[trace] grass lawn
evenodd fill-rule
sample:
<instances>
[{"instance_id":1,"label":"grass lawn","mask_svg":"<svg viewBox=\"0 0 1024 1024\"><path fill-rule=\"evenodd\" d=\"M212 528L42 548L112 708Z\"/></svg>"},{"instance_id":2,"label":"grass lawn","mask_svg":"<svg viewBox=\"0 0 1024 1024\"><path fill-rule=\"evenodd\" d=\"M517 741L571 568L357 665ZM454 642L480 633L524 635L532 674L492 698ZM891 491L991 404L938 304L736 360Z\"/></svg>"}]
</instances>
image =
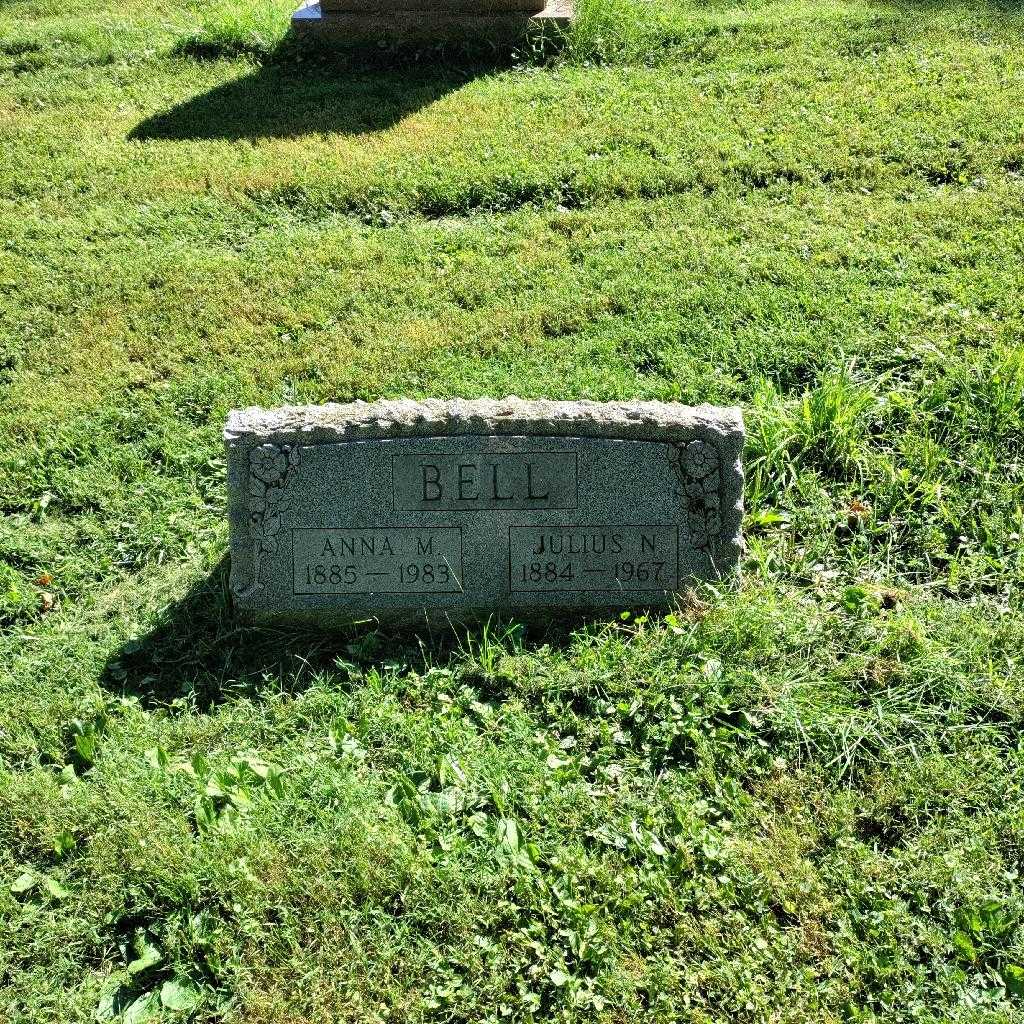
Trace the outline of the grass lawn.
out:
<instances>
[{"instance_id":1,"label":"grass lawn","mask_svg":"<svg viewBox=\"0 0 1024 1024\"><path fill-rule=\"evenodd\" d=\"M6 1022L614 1022L1013 1022L1024 1012L1024 11L1017 2L910 0L587 0L561 48L533 43L511 61L482 54L316 53L286 38L290 4L279 0L0 0L0 639L0 1019ZM223 418L231 406L386 397L508 395L741 403L748 419L747 554L741 583L694 593L672 615L523 629L510 622L431 638L360 630L328 637L249 629L233 621L227 595Z\"/></svg>"}]
</instances>

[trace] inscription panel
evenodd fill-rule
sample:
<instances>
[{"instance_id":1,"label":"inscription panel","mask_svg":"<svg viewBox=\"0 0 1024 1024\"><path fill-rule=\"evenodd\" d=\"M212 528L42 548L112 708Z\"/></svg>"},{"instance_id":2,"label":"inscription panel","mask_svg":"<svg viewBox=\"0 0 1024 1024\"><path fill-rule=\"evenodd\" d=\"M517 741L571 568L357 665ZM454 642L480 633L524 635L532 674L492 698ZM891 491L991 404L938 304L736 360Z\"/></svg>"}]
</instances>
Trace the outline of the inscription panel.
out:
<instances>
[{"instance_id":1,"label":"inscription panel","mask_svg":"<svg viewBox=\"0 0 1024 1024\"><path fill-rule=\"evenodd\" d=\"M480 509L569 509L577 507L578 495L577 455L573 452L529 451L520 453L495 453L486 455L469 453L420 453L396 455L392 460L392 481L395 510L400 511L450 511Z\"/></svg>"},{"instance_id":2,"label":"inscription panel","mask_svg":"<svg viewBox=\"0 0 1024 1024\"><path fill-rule=\"evenodd\" d=\"M676 590L678 575L678 529L675 525L635 526L543 526L509 527L509 586L511 592L530 593L612 592L634 593Z\"/></svg>"},{"instance_id":3,"label":"inscription panel","mask_svg":"<svg viewBox=\"0 0 1024 1024\"><path fill-rule=\"evenodd\" d=\"M432 594L459 593L462 589L462 541L460 528L428 528L391 527L380 529L293 529L294 594Z\"/></svg>"}]
</instances>

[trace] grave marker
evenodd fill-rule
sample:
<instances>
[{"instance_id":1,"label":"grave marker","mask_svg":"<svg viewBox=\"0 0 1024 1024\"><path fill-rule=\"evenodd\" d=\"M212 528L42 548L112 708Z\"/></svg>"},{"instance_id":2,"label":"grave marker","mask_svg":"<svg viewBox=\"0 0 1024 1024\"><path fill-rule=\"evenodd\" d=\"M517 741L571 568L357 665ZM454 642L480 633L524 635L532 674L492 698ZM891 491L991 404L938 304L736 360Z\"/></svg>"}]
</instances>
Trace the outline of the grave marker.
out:
<instances>
[{"instance_id":1,"label":"grave marker","mask_svg":"<svg viewBox=\"0 0 1024 1024\"><path fill-rule=\"evenodd\" d=\"M741 548L743 422L738 409L656 403L530 402L512 398L501 401L402 401L235 411L224 429L228 456L233 592L238 609L249 618L329 626L356 619L463 618L493 613L522 617L664 605L694 580L722 578L737 566Z\"/></svg>"}]
</instances>

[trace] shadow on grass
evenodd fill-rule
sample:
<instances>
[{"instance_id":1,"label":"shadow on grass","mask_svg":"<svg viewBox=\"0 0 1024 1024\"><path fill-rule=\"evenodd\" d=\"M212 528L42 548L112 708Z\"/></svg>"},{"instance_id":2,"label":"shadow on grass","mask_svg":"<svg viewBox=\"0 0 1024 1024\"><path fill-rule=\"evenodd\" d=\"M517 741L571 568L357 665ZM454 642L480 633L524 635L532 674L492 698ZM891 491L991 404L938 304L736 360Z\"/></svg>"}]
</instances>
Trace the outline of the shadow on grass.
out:
<instances>
[{"instance_id":1,"label":"shadow on grass","mask_svg":"<svg viewBox=\"0 0 1024 1024\"><path fill-rule=\"evenodd\" d=\"M152 631L123 645L109 660L103 677L106 688L136 697L146 706L165 705L183 697L204 709L228 699L246 696L277 681L282 686L292 683L301 689L303 680L317 669L329 667L339 654L343 637L305 636L292 631L259 629L239 621L232 611L228 581L229 563L226 555L208 577L194 585L182 598L168 607Z\"/></svg>"},{"instance_id":2,"label":"shadow on grass","mask_svg":"<svg viewBox=\"0 0 1024 1024\"><path fill-rule=\"evenodd\" d=\"M144 120L129 133L130 140L234 140L268 138L292 138L314 133L359 135L385 130L476 78L511 66L510 54L463 50L426 59L422 52L395 50L361 53L345 50L326 52L323 47L288 39L250 73ZM231 55L201 48L186 55L200 60Z\"/></svg>"},{"instance_id":3,"label":"shadow on grass","mask_svg":"<svg viewBox=\"0 0 1024 1024\"><path fill-rule=\"evenodd\" d=\"M229 560L226 554L211 574L166 609L157 625L148 633L123 645L107 662L102 683L110 691L135 697L146 707L162 707L182 699L202 711L227 701L256 696L268 689L300 694L319 675L332 674L342 687L350 674L342 666L354 665L362 670L397 665L420 671L484 650L488 641L515 634L523 649L567 646L587 623L579 618L510 626L493 621L468 627L419 625L386 629L370 622L328 632L284 627L253 626L240 620L233 611L229 585Z\"/></svg>"},{"instance_id":4,"label":"shadow on grass","mask_svg":"<svg viewBox=\"0 0 1024 1024\"><path fill-rule=\"evenodd\" d=\"M464 84L466 79L451 73L356 72L349 74L321 68L269 65L141 122L129 135L130 140L230 140L295 137L317 133L362 134L384 130Z\"/></svg>"}]
</instances>

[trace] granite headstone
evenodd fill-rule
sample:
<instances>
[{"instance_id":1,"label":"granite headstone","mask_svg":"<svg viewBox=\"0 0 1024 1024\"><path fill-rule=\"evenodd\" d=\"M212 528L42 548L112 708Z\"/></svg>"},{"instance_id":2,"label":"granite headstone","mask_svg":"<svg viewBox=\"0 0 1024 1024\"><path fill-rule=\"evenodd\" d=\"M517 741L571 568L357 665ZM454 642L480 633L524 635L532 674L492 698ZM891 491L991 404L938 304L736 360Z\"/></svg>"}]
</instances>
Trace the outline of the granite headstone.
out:
<instances>
[{"instance_id":1,"label":"granite headstone","mask_svg":"<svg viewBox=\"0 0 1024 1024\"><path fill-rule=\"evenodd\" d=\"M522 617L664 605L695 580L721 578L737 566L741 550L743 420L739 409L646 402L620 403L507 400L401 401L234 411L226 422L233 593L238 610L249 618L329 626L357 619L462 619L492 613Z\"/></svg>"}]
</instances>

